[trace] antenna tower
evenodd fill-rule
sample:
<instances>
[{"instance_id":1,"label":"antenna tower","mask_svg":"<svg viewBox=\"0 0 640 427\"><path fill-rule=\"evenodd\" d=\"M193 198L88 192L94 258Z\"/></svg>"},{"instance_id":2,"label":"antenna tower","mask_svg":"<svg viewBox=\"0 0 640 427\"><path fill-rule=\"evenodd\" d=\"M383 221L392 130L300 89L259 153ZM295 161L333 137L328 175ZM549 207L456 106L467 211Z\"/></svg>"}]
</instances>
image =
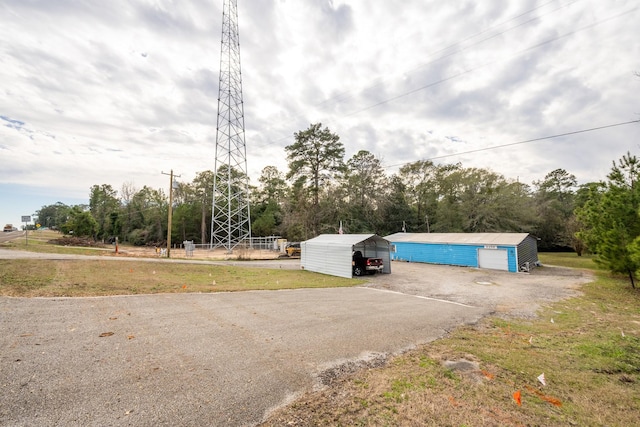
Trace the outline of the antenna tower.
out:
<instances>
[{"instance_id":1,"label":"antenna tower","mask_svg":"<svg viewBox=\"0 0 640 427\"><path fill-rule=\"evenodd\" d=\"M222 38L220 64L218 107L213 192L211 235L211 248L224 247L230 254L239 243L250 243L251 236L248 177L247 168L244 119L237 5L237 0L224 0L223 9Z\"/></svg>"}]
</instances>

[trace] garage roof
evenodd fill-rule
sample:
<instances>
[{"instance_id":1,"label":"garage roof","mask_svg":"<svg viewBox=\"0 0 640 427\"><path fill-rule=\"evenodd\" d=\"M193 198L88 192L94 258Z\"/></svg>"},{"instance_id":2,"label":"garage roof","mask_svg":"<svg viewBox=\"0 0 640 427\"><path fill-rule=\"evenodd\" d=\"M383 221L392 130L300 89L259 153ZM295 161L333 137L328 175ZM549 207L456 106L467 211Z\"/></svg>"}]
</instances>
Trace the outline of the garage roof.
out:
<instances>
[{"instance_id":1,"label":"garage roof","mask_svg":"<svg viewBox=\"0 0 640 427\"><path fill-rule=\"evenodd\" d=\"M416 243L455 244L504 245L518 245L530 235L527 233L404 233L400 232L384 237L389 241L395 243L407 242Z\"/></svg>"}]
</instances>

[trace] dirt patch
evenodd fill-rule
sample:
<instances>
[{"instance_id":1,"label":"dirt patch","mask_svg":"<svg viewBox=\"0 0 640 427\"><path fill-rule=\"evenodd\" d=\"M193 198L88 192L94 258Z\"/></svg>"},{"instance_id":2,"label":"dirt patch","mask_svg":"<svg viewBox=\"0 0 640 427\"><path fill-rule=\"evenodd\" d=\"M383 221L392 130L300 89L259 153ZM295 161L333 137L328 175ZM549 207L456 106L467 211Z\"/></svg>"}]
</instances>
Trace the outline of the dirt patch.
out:
<instances>
[{"instance_id":1,"label":"dirt patch","mask_svg":"<svg viewBox=\"0 0 640 427\"><path fill-rule=\"evenodd\" d=\"M334 384L344 377L355 373L363 369L368 369L380 367L385 365L390 355L381 353L366 353L356 360L348 360L335 362L331 366L321 368L320 374L317 374L316 379L318 384L316 388L320 389L326 386L330 386Z\"/></svg>"},{"instance_id":2,"label":"dirt patch","mask_svg":"<svg viewBox=\"0 0 640 427\"><path fill-rule=\"evenodd\" d=\"M103 244L95 241L91 239L86 238L65 236L50 240L46 243L62 246L87 247L95 247L102 248L107 247Z\"/></svg>"},{"instance_id":3,"label":"dirt patch","mask_svg":"<svg viewBox=\"0 0 640 427\"><path fill-rule=\"evenodd\" d=\"M255 249L247 250L235 250L230 254L224 249L215 249L211 250L198 248L192 252L188 252L182 248L173 248L171 251L171 259L178 259L208 260L223 261L230 261L273 260L278 259L283 255L276 251ZM162 258L167 256L163 250L165 248L155 247L120 246L118 250L118 255L121 256L149 258L154 257ZM283 259L288 260L292 258L284 256Z\"/></svg>"}]
</instances>

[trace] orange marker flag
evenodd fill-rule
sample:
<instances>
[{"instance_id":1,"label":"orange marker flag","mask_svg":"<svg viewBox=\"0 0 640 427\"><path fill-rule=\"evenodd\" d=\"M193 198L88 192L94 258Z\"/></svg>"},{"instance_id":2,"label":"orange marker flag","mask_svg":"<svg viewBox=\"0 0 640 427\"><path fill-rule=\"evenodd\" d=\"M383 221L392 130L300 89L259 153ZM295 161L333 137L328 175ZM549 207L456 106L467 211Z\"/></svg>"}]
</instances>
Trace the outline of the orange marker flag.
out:
<instances>
[{"instance_id":1,"label":"orange marker flag","mask_svg":"<svg viewBox=\"0 0 640 427\"><path fill-rule=\"evenodd\" d=\"M513 393L513 397L516 402L520 407L522 403L521 400L521 391L519 390Z\"/></svg>"}]
</instances>

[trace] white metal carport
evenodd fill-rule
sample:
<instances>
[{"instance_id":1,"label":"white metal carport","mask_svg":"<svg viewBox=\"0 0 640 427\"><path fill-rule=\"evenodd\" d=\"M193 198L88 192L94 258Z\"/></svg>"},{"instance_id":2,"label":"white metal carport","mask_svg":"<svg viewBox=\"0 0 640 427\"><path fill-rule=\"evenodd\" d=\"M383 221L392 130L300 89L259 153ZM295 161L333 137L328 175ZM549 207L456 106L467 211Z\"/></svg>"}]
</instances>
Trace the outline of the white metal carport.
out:
<instances>
[{"instance_id":1,"label":"white metal carport","mask_svg":"<svg viewBox=\"0 0 640 427\"><path fill-rule=\"evenodd\" d=\"M359 251L366 257L382 258L384 266L383 273L391 273L390 258L390 242L383 238L374 234L324 234L301 243L301 268L315 272L348 278L352 278L352 256L354 251Z\"/></svg>"}]
</instances>

